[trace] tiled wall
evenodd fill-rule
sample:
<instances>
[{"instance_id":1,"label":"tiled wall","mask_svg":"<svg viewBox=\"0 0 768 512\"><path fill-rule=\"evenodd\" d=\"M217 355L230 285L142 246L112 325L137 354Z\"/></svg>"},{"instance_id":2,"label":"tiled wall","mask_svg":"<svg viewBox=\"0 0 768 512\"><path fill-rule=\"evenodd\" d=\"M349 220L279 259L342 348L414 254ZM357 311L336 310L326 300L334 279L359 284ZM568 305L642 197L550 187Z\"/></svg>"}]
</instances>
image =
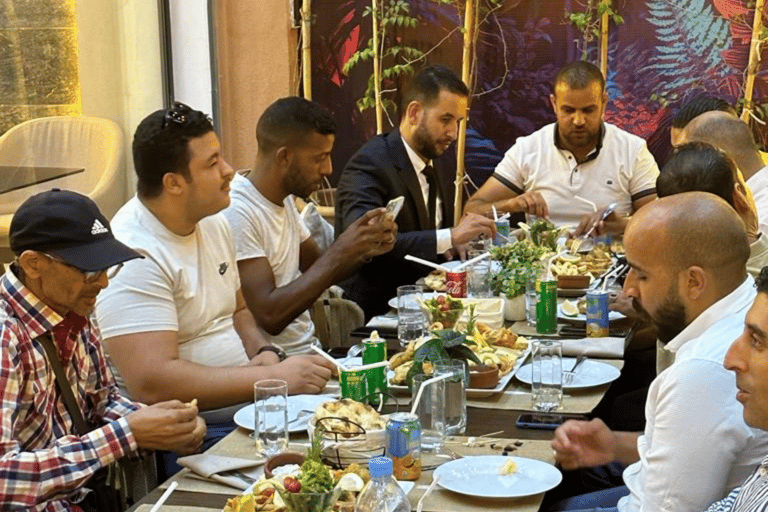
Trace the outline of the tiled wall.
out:
<instances>
[{"instance_id":1,"label":"tiled wall","mask_svg":"<svg viewBox=\"0 0 768 512\"><path fill-rule=\"evenodd\" d=\"M55 115L79 115L82 111L81 96L78 73L77 34L75 0L0 0L0 134L24 120ZM83 27L83 30L98 30L98 27Z\"/></svg>"}]
</instances>

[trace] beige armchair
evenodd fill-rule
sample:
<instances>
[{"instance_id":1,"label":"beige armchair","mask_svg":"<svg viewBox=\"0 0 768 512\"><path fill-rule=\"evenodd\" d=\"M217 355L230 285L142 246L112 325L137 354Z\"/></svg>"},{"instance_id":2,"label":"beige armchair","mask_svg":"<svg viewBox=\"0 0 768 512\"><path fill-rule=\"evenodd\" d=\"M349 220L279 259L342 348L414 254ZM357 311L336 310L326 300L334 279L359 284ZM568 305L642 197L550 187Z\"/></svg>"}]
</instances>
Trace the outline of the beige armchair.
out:
<instances>
[{"instance_id":1,"label":"beige armchair","mask_svg":"<svg viewBox=\"0 0 768 512\"><path fill-rule=\"evenodd\" d=\"M17 125L0 137L0 171L10 172L7 167L58 167L84 169L85 171L0 194L0 247L9 247L8 233L12 216L20 204L27 198L36 193L54 188L73 190L89 196L97 203L104 214L110 219L125 200L126 182L124 159L124 138L120 127L111 120L89 117L68 117L62 116L33 119Z\"/></svg>"}]
</instances>

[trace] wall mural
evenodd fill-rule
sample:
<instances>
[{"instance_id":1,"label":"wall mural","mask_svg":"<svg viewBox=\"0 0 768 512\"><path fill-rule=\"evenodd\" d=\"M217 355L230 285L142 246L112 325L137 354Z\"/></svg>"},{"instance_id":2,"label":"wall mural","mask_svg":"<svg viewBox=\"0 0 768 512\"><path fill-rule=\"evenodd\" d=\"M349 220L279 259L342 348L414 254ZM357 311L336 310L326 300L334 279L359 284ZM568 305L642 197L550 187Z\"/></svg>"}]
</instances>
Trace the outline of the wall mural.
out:
<instances>
[{"instance_id":1,"label":"wall mural","mask_svg":"<svg viewBox=\"0 0 768 512\"><path fill-rule=\"evenodd\" d=\"M752 30L752 13L746 7L748 0L614 0L614 6L625 22L610 27L607 87L610 99L605 120L646 139L655 158L662 164L669 154L669 126L675 111L687 100L706 91L736 104L741 96ZM476 49L477 59L475 96L472 101L467 142L467 170L480 186L515 139L555 120L548 99L554 74L564 64L581 58L583 49L591 62L597 62L597 42L582 48L583 34L566 20L565 13L584 10L580 0L503 0L497 8L484 12ZM344 65L356 52L366 47L371 36L370 0L313 0L313 98L333 111L341 125L334 156L336 177L350 156L376 131L372 109L360 113L355 102L365 93L372 70L370 61L359 63L344 74ZM407 15L416 19L415 27L391 25L385 36L384 45L414 48L426 54L426 63L442 63L461 73L462 21L455 3L443 0L384 0L392 5L406 3ZM754 99L760 104L768 103L768 72L761 70L756 77ZM396 76L382 85L392 103L399 104L397 89L404 78ZM383 68L407 64L409 60L400 54L385 59ZM758 142L765 145L768 141L759 123L753 122ZM397 113L390 112L391 123L397 124ZM385 130L392 125L385 120Z\"/></svg>"}]
</instances>

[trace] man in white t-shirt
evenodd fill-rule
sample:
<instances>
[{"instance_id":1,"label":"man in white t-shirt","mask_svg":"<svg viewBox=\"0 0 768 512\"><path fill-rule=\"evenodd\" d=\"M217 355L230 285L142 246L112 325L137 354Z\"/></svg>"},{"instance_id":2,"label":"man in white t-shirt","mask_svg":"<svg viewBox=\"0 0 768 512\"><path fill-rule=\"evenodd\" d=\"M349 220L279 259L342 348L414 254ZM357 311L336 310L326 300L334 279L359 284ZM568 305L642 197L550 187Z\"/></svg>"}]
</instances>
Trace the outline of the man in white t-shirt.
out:
<instances>
[{"instance_id":1,"label":"man in white t-shirt","mask_svg":"<svg viewBox=\"0 0 768 512\"><path fill-rule=\"evenodd\" d=\"M120 383L132 398L148 404L176 398L186 402L196 399L209 428L209 441L233 428L232 419L237 408L253 399L253 382L274 377L288 382L289 393L319 393L331 376L334 365L319 356L286 357L280 349L265 342L240 293L234 245L226 219L219 212L229 205L229 186L234 172L221 155L219 141L208 116L177 102L171 109L157 111L140 122L133 140L133 155L138 181L138 194L119 210L111 223L116 237L145 257L128 263L98 298L97 315L107 351ZM216 424L224 425L219 433Z\"/></svg>"},{"instance_id":2,"label":"man in white t-shirt","mask_svg":"<svg viewBox=\"0 0 768 512\"><path fill-rule=\"evenodd\" d=\"M494 205L497 212L519 212L546 217L559 226L575 226L574 234L578 236L594 225L596 233L622 234L629 216L655 198L655 182L659 170L643 139L602 121L608 99L603 76L598 68L586 62L575 62L565 66L557 73L550 98L557 120L528 136L519 138L507 152L492 176L467 202L465 211L490 215ZM600 223L599 219L607 206L614 201L617 205L614 213Z\"/></svg>"},{"instance_id":3,"label":"man in white t-shirt","mask_svg":"<svg viewBox=\"0 0 768 512\"><path fill-rule=\"evenodd\" d=\"M722 199L706 192L686 192L655 200L632 217L625 234L626 256L631 268L624 286L625 292L650 319L657 331L658 337L675 356L675 362L656 377L651 385L645 407L646 425L643 434L612 431L600 420L567 422L557 429L552 444L556 459L564 469L586 468L617 462L627 466L622 475L626 486L575 497L560 503L554 510L577 510L616 506L622 512L649 510L686 512L701 510L742 482L762 459L768 446L768 434L749 427L742 418L734 374L723 367L723 360L732 341L740 335L746 313L755 299L754 281L745 271L749 247L743 223L734 210Z\"/></svg>"},{"instance_id":4,"label":"man in white t-shirt","mask_svg":"<svg viewBox=\"0 0 768 512\"><path fill-rule=\"evenodd\" d=\"M323 253L311 237L294 204L294 196L305 198L321 186L323 178L332 172L331 155L337 126L329 112L318 104L299 97L288 97L276 101L265 110L257 124L256 134L258 151L254 168L246 177L236 175L232 181L231 204L224 212L235 236L239 273L245 302L269 341L280 346L289 354L305 353L317 340L308 309L324 290L351 274L366 260L392 250L397 226L391 219L382 218L386 208L373 209L354 223Z\"/></svg>"}]
</instances>

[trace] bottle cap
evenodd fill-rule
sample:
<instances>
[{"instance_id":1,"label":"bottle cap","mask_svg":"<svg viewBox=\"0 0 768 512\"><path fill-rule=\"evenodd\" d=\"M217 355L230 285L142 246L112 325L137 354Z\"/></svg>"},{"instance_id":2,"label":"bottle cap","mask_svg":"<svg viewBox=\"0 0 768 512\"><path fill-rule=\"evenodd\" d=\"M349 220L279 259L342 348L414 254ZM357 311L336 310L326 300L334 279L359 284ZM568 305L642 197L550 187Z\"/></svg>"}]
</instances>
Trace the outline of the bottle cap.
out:
<instances>
[{"instance_id":1,"label":"bottle cap","mask_svg":"<svg viewBox=\"0 0 768 512\"><path fill-rule=\"evenodd\" d=\"M372 477L376 477L391 476L393 472L393 461L389 457L382 456L376 457L369 460L369 471Z\"/></svg>"}]
</instances>

